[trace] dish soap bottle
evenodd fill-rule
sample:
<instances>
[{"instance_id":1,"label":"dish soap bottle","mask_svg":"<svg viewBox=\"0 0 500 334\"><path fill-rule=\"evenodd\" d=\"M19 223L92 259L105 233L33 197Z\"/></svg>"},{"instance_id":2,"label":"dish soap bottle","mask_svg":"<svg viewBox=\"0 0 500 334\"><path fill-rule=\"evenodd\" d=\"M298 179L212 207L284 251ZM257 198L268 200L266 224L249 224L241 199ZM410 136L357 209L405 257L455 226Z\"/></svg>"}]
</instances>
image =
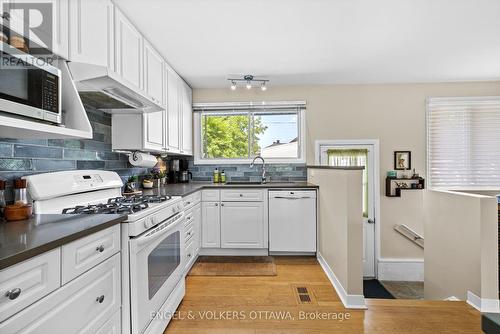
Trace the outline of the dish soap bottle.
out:
<instances>
[{"instance_id":1,"label":"dish soap bottle","mask_svg":"<svg viewBox=\"0 0 500 334\"><path fill-rule=\"evenodd\" d=\"M224 170L222 170L221 175L220 182L222 183L226 183L226 175Z\"/></svg>"},{"instance_id":2,"label":"dish soap bottle","mask_svg":"<svg viewBox=\"0 0 500 334\"><path fill-rule=\"evenodd\" d=\"M219 183L219 172L218 168L215 168L214 172L213 173L213 182L215 183Z\"/></svg>"}]
</instances>

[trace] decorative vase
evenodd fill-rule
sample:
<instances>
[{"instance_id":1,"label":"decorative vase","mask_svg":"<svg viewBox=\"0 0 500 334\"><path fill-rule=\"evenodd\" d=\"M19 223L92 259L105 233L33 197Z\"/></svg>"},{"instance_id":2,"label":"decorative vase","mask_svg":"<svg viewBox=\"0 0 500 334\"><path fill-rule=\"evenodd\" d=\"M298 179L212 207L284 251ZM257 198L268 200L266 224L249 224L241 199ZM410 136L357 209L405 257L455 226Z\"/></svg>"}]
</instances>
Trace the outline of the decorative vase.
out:
<instances>
[{"instance_id":1,"label":"decorative vase","mask_svg":"<svg viewBox=\"0 0 500 334\"><path fill-rule=\"evenodd\" d=\"M161 180L161 184L163 187L166 183L167 179L168 178L164 177L159 180Z\"/></svg>"},{"instance_id":2,"label":"decorative vase","mask_svg":"<svg viewBox=\"0 0 500 334\"><path fill-rule=\"evenodd\" d=\"M153 182L153 188L159 188L161 185L161 179L154 179Z\"/></svg>"}]
</instances>

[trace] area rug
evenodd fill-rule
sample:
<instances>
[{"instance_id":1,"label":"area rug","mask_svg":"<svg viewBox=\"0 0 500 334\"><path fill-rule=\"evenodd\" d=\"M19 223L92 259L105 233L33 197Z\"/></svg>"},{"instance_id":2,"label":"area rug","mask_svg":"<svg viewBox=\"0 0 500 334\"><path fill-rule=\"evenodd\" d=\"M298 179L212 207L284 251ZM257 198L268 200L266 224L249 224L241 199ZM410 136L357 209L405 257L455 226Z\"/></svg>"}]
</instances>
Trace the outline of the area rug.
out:
<instances>
[{"instance_id":1,"label":"area rug","mask_svg":"<svg viewBox=\"0 0 500 334\"><path fill-rule=\"evenodd\" d=\"M269 256L264 256L260 257L250 256L200 256L190 271L188 275L193 276L275 276L277 275L275 262L273 257Z\"/></svg>"},{"instance_id":2,"label":"area rug","mask_svg":"<svg viewBox=\"0 0 500 334\"><path fill-rule=\"evenodd\" d=\"M389 299L395 299L395 298L378 280L374 279L371 279L367 280L363 280L363 289L364 297L366 298Z\"/></svg>"}]
</instances>

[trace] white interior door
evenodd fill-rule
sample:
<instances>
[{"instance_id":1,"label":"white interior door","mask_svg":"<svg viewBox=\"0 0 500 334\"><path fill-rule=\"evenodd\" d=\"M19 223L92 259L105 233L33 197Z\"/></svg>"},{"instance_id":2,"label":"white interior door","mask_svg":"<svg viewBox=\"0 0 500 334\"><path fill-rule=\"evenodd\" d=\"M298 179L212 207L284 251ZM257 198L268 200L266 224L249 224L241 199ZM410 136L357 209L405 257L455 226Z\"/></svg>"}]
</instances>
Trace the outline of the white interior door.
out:
<instances>
[{"instance_id":1,"label":"white interior door","mask_svg":"<svg viewBox=\"0 0 500 334\"><path fill-rule=\"evenodd\" d=\"M320 164L324 165L341 166L365 166L365 172L363 176L363 276L367 278L376 276L375 271L375 196L378 196L375 191L375 170L374 145L370 144L354 144L341 143L333 144L320 145Z\"/></svg>"}]
</instances>

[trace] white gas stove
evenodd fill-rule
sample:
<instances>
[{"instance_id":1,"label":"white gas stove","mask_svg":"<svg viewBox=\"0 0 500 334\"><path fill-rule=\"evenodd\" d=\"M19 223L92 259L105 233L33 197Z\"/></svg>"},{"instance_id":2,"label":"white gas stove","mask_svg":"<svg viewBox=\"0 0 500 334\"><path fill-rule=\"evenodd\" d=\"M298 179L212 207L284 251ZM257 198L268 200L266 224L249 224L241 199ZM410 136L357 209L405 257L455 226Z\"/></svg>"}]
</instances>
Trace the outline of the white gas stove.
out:
<instances>
[{"instance_id":1,"label":"white gas stove","mask_svg":"<svg viewBox=\"0 0 500 334\"><path fill-rule=\"evenodd\" d=\"M33 202L35 214L100 214L117 213L127 215L126 221L121 225L122 291L122 334L155 333L163 333L170 319L167 315L173 314L184 296L185 287L183 270L186 262L184 246L185 242L184 217L181 197L159 196L142 196L122 197L121 190L123 184L118 174L114 172L95 170L81 170L50 173L27 176L28 191Z\"/></svg>"},{"instance_id":2,"label":"white gas stove","mask_svg":"<svg viewBox=\"0 0 500 334\"><path fill-rule=\"evenodd\" d=\"M25 177L28 182L28 191L34 203L34 212L41 214L105 214L110 213L127 215L129 236L136 236L140 234L170 217L181 212L183 208L180 196L135 195L130 197L123 197L121 191L123 184L118 174L110 171L90 170L79 170L40 174Z\"/></svg>"}]
</instances>

